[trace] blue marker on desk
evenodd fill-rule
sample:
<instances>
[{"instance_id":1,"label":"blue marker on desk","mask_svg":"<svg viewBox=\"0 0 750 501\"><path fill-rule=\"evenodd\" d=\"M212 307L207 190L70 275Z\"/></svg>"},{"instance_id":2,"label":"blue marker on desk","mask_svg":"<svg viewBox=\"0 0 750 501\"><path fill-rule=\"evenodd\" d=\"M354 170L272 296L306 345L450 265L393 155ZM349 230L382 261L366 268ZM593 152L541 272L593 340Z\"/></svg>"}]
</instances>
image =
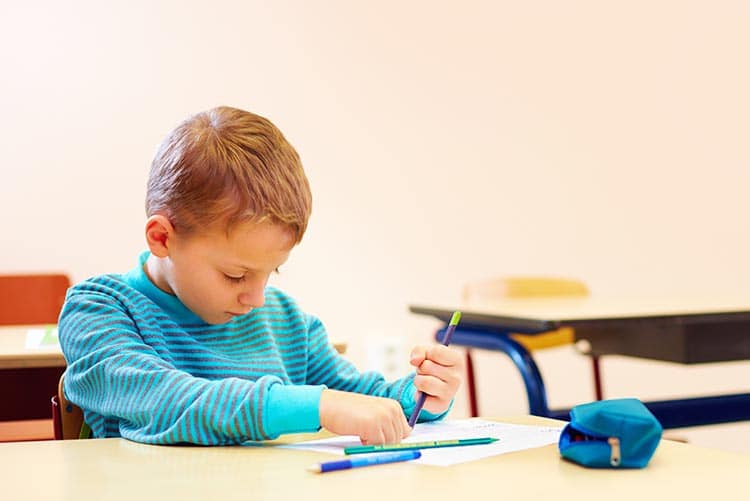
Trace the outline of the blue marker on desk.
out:
<instances>
[{"instance_id":1,"label":"blue marker on desk","mask_svg":"<svg viewBox=\"0 0 750 501\"><path fill-rule=\"evenodd\" d=\"M415 451L410 451L363 455L363 456L350 459L336 461L326 462L311 466L308 470L318 473L322 473L374 465L413 460L421 457L421 451Z\"/></svg>"}]
</instances>

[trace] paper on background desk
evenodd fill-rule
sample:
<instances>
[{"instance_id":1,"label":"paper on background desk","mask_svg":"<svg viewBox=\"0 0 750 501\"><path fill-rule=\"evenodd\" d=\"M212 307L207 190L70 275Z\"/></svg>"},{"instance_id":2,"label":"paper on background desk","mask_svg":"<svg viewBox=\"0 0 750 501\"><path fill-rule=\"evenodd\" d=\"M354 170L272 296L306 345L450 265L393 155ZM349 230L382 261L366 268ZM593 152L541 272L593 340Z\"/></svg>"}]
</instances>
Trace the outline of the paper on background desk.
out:
<instances>
[{"instance_id":1,"label":"paper on background desk","mask_svg":"<svg viewBox=\"0 0 750 501\"><path fill-rule=\"evenodd\" d=\"M422 464L438 466L447 466L511 452L549 445L558 442L561 428L538 426L509 424L475 418L470 419L450 420L417 424L411 434L403 443L470 438L490 437L499 438L497 442L490 444L428 449L421 449L422 457L414 462ZM338 436L332 438L295 443L278 447L329 453L340 455L344 455L344 448L362 445L357 436Z\"/></svg>"},{"instance_id":2,"label":"paper on background desk","mask_svg":"<svg viewBox=\"0 0 750 501\"><path fill-rule=\"evenodd\" d=\"M25 349L40 349L59 348L58 329L54 326L49 326L45 328L36 328L28 329L26 334L25 345Z\"/></svg>"}]
</instances>

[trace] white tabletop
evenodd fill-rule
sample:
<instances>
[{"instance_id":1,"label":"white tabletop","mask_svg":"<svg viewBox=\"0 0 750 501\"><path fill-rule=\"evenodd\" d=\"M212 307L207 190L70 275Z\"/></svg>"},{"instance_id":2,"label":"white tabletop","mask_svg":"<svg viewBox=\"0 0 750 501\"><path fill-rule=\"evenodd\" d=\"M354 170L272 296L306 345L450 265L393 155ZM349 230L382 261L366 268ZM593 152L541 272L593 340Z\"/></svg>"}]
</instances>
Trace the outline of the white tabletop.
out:
<instances>
[{"instance_id":1,"label":"white tabletop","mask_svg":"<svg viewBox=\"0 0 750 501\"><path fill-rule=\"evenodd\" d=\"M471 499L533 500L560 499L603 501L651 499L707 500L723 495L744 498L747 492L746 474L750 469L750 456L700 448L686 444L662 441L648 467L641 470L599 470L587 469L561 459L556 444L447 467L400 463L321 474L310 473L305 468L316 462L334 460L336 456L315 452L262 447L238 447L147 446L120 439L104 439L0 444L0 469L3 473L3 498L31 500L95 500L128 501L213 499L330 501L335 500L379 501L428 499L432 501ZM527 416L501 420L506 422L563 426L562 422ZM286 436L282 442L303 439L299 436ZM318 438L317 434L303 437Z\"/></svg>"},{"instance_id":2,"label":"white tabletop","mask_svg":"<svg viewBox=\"0 0 750 501\"><path fill-rule=\"evenodd\" d=\"M586 320L704 315L729 314L747 314L750 318L750 297L689 296L639 297L591 296L578 297L497 299L475 300L470 302L442 303L419 302L411 305L411 310L426 309L445 311L449 318L451 311L458 310L465 315L478 315L492 317L506 317L565 322Z\"/></svg>"},{"instance_id":3,"label":"white tabletop","mask_svg":"<svg viewBox=\"0 0 750 501\"><path fill-rule=\"evenodd\" d=\"M26 348L26 342L29 331L33 329L41 329L49 326L13 326L9 327L0 327L0 369L36 368L55 367L66 367L66 362L58 345L33 348Z\"/></svg>"},{"instance_id":4,"label":"white tabletop","mask_svg":"<svg viewBox=\"0 0 750 501\"><path fill-rule=\"evenodd\" d=\"M27 326L0 326L0 369L36 368L55 367L65 367L66 363L59 345L30 348L26 347L26 342L30 330L44 329L51 326L44 325L40 326L31 325ZM344 353L348 345L342 341L334 340L330 342L339 353Z\"/></svg>"}]
</instances>

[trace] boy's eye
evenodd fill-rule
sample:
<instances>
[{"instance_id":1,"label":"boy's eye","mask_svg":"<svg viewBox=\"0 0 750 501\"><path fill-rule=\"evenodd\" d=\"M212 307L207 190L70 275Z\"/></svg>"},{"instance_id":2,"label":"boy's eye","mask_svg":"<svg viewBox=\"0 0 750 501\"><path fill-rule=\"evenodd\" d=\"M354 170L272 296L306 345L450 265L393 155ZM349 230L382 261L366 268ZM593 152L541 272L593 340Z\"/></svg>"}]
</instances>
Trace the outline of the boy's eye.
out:
<instances>
[{"instance_id":1,"label":"boy's eye","mask_svg":"<svg viewBox=\"0 0 750 501\"><path fill-rule=\"evenodd\" d=\"M227 280L232 283L240 283L244 281L245 280L245 276L244 275L238 276L233 276L225 274L223 274L226 280Z\"/></svg>"}]
</instances>

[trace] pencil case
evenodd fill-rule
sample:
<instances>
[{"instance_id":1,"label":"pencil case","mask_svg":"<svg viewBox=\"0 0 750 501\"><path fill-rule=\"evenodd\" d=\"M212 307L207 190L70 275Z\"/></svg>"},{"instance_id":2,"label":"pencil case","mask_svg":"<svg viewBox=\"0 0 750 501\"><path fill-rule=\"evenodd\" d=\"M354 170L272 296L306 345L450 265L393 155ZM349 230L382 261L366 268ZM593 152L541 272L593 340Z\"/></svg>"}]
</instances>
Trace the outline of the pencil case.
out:
<instances>
[{"instance_id":1,"label":"pencil case","mask_svg":"<svg viewBox=\"0 0 750 501\"><path fill-rule=\"evenodd\" d=\"M562 457L584 466L594 468L644 468L654 453L661 439L662 427L660 423L642 402L633 398L624 398L599 401L575 406L570 411L570 421L562 430L558 445Z\"/></svg>"}]
</instances>

